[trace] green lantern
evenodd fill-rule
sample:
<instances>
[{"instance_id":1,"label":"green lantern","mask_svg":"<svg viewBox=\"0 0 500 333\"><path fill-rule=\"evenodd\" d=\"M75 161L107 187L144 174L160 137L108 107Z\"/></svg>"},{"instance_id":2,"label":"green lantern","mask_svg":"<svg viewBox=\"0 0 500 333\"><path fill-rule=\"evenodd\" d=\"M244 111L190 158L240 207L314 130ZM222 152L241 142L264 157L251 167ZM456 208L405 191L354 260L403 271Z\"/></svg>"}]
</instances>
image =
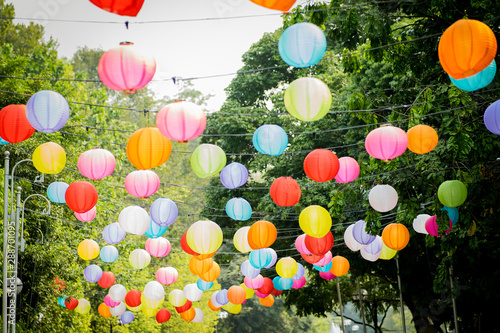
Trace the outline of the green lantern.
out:
<instances>
[{"instance_id":1,"label":"green lantern","mask_svg":"<svg viewBox=\"0 0 500 333\"><path fill-rule=\"evenodd\" d=\"M331 93L327 85L319 79L310 77L303 78L300 78L292 82L285 92L284 99L285 106L288 112L297 119L304 121L315 121L324 117L329 110L332 103L332 98Z\"/></svg>"},{"instance_id":2,"label":"green lantern","mask_svg":"<svg viewBox=\"0 0 500 333\"><path fill-rule=\"evenodd\" d=\"M214 175L218 173L223 169L226 164L226 156L224 152L220 147L210 144L202 144L195 149L191 156L191 165L192 169L197 176L201 178L205 178Z\"/></svg>"},{"instance_id":3,"label":"green lantern","mask_svg":"<svg viewBox=\"0 0 500 333\"><path fill-rule=\"evenodd\" d=\"M444 206L451 207L456 207L461 205L465 202L467 195L467 189L465 185L461 182L457 180L452 180L450 181L446 181L441 184L438 189L438 196L439 200Z\"/></svg>"}]
</instances>

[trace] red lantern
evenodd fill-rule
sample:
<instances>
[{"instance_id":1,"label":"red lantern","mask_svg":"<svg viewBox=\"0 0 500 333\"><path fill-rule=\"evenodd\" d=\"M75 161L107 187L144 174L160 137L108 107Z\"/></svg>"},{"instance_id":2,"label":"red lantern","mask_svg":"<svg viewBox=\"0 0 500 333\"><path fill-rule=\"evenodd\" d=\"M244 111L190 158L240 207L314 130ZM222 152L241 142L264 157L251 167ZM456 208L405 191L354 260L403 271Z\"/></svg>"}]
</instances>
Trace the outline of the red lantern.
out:
<instances>
[{"instance_id":1,"label":"red lantern","mask_svg":"<svg viewBox=\"0 0 500 333\"><path fill-rule=\"evenodd\" d=\"M142 7L144 0L90 0L91 3L100 8L104 10L118 15L136 17Z\"/></svg>"},{"instance_id":2,"label":"red lantern","mask_svg":"<svg viewBox=\"0 0 500 333\"><path fill-rule=\"evenodd\" d=\"M318 238L312 237L308 235L305 236L305 243L306 247L312 254L317 255L323 255L327 253L333 246L334 242L334 238L331 232L328 232L324 237Z\"/></svg>"},{"instance_id":3,"label":"red lantern","mask_svg":"<svg viewBox=\"0 0 500 333\"><path fill-rule=\"evenodd\" d=\"M68 296L65 301L65 305L68 310L73 310L77 307L79 303L78 299L73 298L72 296Z\"/></svg>"},{"instance_id":4,"label":"red lantern","mask_svg":"<svg viewBox=\"0 0 500 333\"><path fill-rule=\"evenodd\" d=\"M96 204L98 199L98 195L97 191L94 186L90 183L85 181L78 181L73 183L68 187L66 191L65 196L66 203L69 208L75 212L80 213L84 213L88 211L93 208Z\"/></svg>"},{"instance_id":5,"label":"red lantern","mask_svg":"<svg viewBox=\"0 0 500 333\"><path fill-rule=\"evenodd\" d=\"M307 262L311 264L315 264L316 263L322 259L323 259L324 255L308 255L301 253L302 258Z\"/></svg>"},{"instance_id":6,"label":"red lantern","mask_svg":"<svg viewBox=\"0 0 500 333\"><path fill-rule=\"evenodd\" d=\"M316 149L307 155L305 159L303 164L304 170L307 176L311 179L317 182L325 182L333 179L337 174L340 166L339 161L337 157L334 153L329 150L325 149Z\"/></svg>"},{"instance_id":7,"label":"red lantern","mask_svg":"<svg viewBox=\"0 0 500 333\"><path fill-rule=\"evenodd\" d=\"M270 195L274 202L279 206L287 207L292 206L298 203L301 196L301 192L300 187L294 179L290 177L278 177L272 184L270 190Z\"/></svg>"},{"instance_id":8,"label":"red lantern","mask_svg":"<svg viewBox=\"0 0 500 333\"><path fill-rule=\"evenodd\" d=\"M188 310L192 307L192 302L189 300L187 300L185 304L179 307L175 307L176 310L179 314L184 312Z\"/></svg>"},{"instance_id":9,"label":"red lantern","mask_svg":"<svg viewBox=\"0 0 500 333\"><path fill-rule=\"evenodd\" d=\"M163 323L167 321L171 318L171 314L169 310L167 309L160 309L157 313L156 315L156 319L158 323Z\"/></svg>"},{"instance_id":10,"label":"red lantern","mask_svg":"<svg viewBox=\"0 0 500 333\"><path fill-rule=\"evenodd\" d=\"M199 256L200 254L193 251L189 246L186 239L187 231L182 235L180 243L181 247L185 253L195 256Z\"/></svg>"},{"instance_id":11,"label":"red lantern","mask_svg":"<svg viewBox=\"0 0 500 333\"><path fill-rule=\"evenodd\" d=\"M26 105L9 105L0 110L0 137L9 142L10 143L16 143L21 142L31 137L35 130L29 122L26 115Z\"/></svg>"},{"instance_id":12,"label":"red lantern","mask_svg":"<svg viewBox=\"0 0 500 333\"><path fill-rule=\"evenodd\" d=\"M138 306L142 303L141 298L142 295L140 291L138 290L133 289L129 291L128 291L125 297L125 302L128 306L133 308Z\"/></svg>"},{"instance_id":13,"label":"red lantern","mask_svg":"<svg viewBox=\"0 0 500 333\"><path fill-rule=\"evenodd\" d=\"M280 296L283 292L283 290L278 290L274 288L273 289L271 292L271 296L272 295L276 297Z\"/></svg>"},{"instance_id":14,"label":"red lantern","mask_svg":"<svg viewBox=\"0 0 500 333\"><path fill-rule=\"evenodd\" d=\"M114 284L116 280L115 276L112 272L108 271L104 271L101 278L98 282L98 283L100 287L105 289L110 287Z\"/></svg>"},{"instance_id":15,"label":"red lantern","mask_svg":"<svg viewBox=\"0 0 500 333\"><path fill-rule=\"evenodd\" d=\"M271 279L266 277L264 279L264 284L259 288L256 290L259 292L266 295L270 294L273 290L274 289L274 285Z\"/></svg>"}]
</instances>

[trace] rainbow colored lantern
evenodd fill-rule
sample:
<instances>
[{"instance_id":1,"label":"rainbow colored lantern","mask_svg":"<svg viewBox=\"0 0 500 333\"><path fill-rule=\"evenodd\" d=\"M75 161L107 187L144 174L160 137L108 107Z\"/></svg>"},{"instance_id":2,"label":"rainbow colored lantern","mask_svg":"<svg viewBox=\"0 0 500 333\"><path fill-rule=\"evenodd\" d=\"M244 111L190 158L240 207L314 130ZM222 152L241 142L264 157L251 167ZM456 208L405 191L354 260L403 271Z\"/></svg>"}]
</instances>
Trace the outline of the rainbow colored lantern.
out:
<instances>
[{"instance_id":1,"label":"rainbow colored lantern","mask_svg":"<svg viewBox=\"0 0 500 333\"><path fill-rule=\"evenodd\" d=\"M101 278L103 273L102 269L98 266L94 264L87 266L84 270L84 276L87 281L93 283L98 282Z\"/></svg>"},{"instance_id":2,"label":"rainbow colored lantern","mask_svg":"<svg viewBox=\"0 0 500 333\"><path fill-rule=\"evenodd\" d=\"M339 170L339 161L337 157L334 153L329 150L325 149L317 149L309 153L304 160L303 164L304 170L307 176L311 179L317 182L325 182L333 179L337 174Z\"/></svg>"},{"instance_id":3,"label":"rainbow colored lantern","mask_svg":"<svg viewBox=\"0 0 500 333\"><path fill-rule=\"evenodd\" d=\"M461 182L457 180L453 180L449 181L446 181L441 184L438 189L438 198L441 203L445 206L450 207L456 207L462 205L465 201L467 197L467 189L465 185Z\"/></svg>"},{"instance_id":4,"label":"rainbow colored lantern","mask_svg":"<svg viewBox=\"0 0 500 333\"><path fill-rule=\"evenodd\" d=\"M496 63L494 59L486 68L476 74L473 75L466 78L460 79L455 79L449 75L449 77L452 83L458 88L465 91L470 92L478 90L483 88L489 85L493 80L495 76L497 68L496 67Z\"/></svg>"},{"instance_id":5,"label":"rainbow colored lantern","mask_svg":"<svg viewBox=\"0 0 500 333\"><path fill-rule=\"evenodd\" d=\"M35 130L29 122L26 115L26 105L8 105L0 110L0 137L10 143L18 143L28 139L32 136Z\"/></svg>"},{"instance_id":6,"label":"rainbow colored lantern","mask_svg":"<svg viewBox=\"0 0 500 333\"><path fill-rule=\"evenodd\" d=\"M26 116L31 125L38 131L46 133L51 133L57 131L63 127L69 118L70 110L68 103L62 95L56 92L48 90L42 90L31 96L26 105Z\"/></svg>"},{"instance_id":7,"label":"rainbow colored lantern","mask_svg":"<svg viewBox=\"0 0 500 333\"><path fill-rule=\"evenodd\" d=\"M363 245L367 245L374 241L376 237L376 236L370 234L366 232L366 222L362 220L358 220L354 225L352 232L354 238L358 243Z\"/></svg>"},{"instance_id":8,"label":"rainbow colored lantern","mask_svg":"<svg viewBox=\"0 0 500 333\"><path fill-rule=\"evenodd\" d=\"M369 195L369 202L371 207L375 210L379 212L387 212L395 208L398 202L398 195L396 191L392 186L388 185L376 185L370 190Z\"/></svg>"},{"instance_id":9,"label":"rainbow colored lantern","mask_svg":"<svg viewBox=\"0 0 500 333\"><path fill-rule=\"evenodd\" d=\"M485 125L487 129L491 132L495 134L500 135L500 100L498 100L493 103L489 105L484 114L483 119Z\"/></svg>"},{"instance_id":10,"label":"rainbow colored lantern","mask_svg":"<svg viewBox=\"0 0 500 333\"><path fill-rule=\"evenodd\" d=\"M278 50L281 57L288 65L299 68L303 68L312 66L319 62L323 56L326 50L327 44L326 38L323 32L317 25L306 22L303 22L294 24L286 29L282 34L278 43Z\"/></svg>"},{"instance_id":11,"label":"rainbow colored lantern","mask_svg":"<svg viewBox=\"0 0 500 333\"><path fill-rule=\"evenodd\" d=\"M80 213L84 213L92 209L96 205L98 198L98 194L96 189L91 183L84 181L76 181L69 185L65 193L65 200L68 207L75 212Z\"/></svg>"},{"instance_id":12,"label":"rainbow colored lantern","mask_svg":"<svg viewBox=\"0 0 500 333\"><path fill-rule=\"evenodd\" d=\"M129 258L129 262L133 268L138 269L142 269L146 267L150 264L151 258L150 254L145 250L141 249L135 249L130 253Z\"/></svg>"},{"instance_id":13,"label":"rainbow colored lantern","mask_svg":"<svg viewBox=\"0 0 500 333\"><path fill-rule=\"evenodd\" d=\"M155 74L156 70L156 62L153 56L144 54L137 49L131 42L124 42L118 47L112 49L104 53L101 57L98 64L98 73L100 78L104 85L113 90L122 91L126 94L133 94L138 90L144 88L151 80Z\"/></svg>"},{"instance_id":14,"label":"rainbow colored lantern","mask_svg":"<svg viewBox=\"0 0 500 333\"><path fill-rule=\"evenodd\" d=\"M61 146L56 143L51 142L47 142L38 146L34 151L32 156L33 164L38 171L42 173L49 174L56 174L60 173L63 169L66 163L66 154L64 150Z\"/></svg>"},{"instance_id":15,"label":"rainbow colored lantern","mask_svg":"<svg viewBox=\"0 0 500 333\"><path fill-rule=\"evenodd\" d=\"M269 9L278 10L284 12L288 12L293 5L296 1L297 0L249 0L252 2L256 4Z\"/></svg>"},{"instance_id":16,"label":"rainbow colored lantern","mask_svg":"<svg viewBox=\"0 0 500 333\"><path fill-rule=\"evenodd\" d=\"M284 152L288 145L288 137L285 131L280 126L271 124L267 124L261 126L255 130L252 139L253 144L255 148L259 153L274 156L280 155Z\"/></svg>"},{"instance_id":17,"label":"rainbow colored lantern","mask_svg":"<svg viewBox=\"0 0 500 333\"><path fill-rule=\"evenodd\" d=\"M102 234L103 238L107 243L112 245L120 243L125 237L126 235L126 231L122 229L119 223L117 221L106 226L103 230Z\"/></svg>"},{"instance_id":18,"label":"rainbow colored lantern","mask_svg":"<svg viewBox=\"0 0 500 333\"><path fill-rule=\"evenodd\" d=\"M148 238L155 239L164 235L168 229L168 226L163 227L156 224L151 218L150 220L150 225L147 231L146 231L144 235L146 235Z\"/></svg>"},{"instance_id":19,"label":"rainbow colored lantern","mask_svg":"<svg viewBox=\"0 0 500 333\"><path fill-rule=\"evenodd\" d=\"M251 227L247 226L241 228L237 230L233 238L233 243L235 247L239 252L243 253L247 253L251 251L252 249L249 244L248 239L248 232L250 228Z\"/></svg>"},{"instance_id":20,"label":"rainbow colored lantern","mask_svg":"<svg viewBox=\"0 0 500 333\"><path fill-rule=\"evenodd\" d=\"M191 165L192 169L197 176L201 178L205 178L214 175L218 173L223 169L226 164L226 155L223 150L219 147L215 145L209 144L202 144L197 147L191 156Z\"/></svg>"},{"instance_id":21,"label":"rainbow colored lantern","mask_svg":"<svg viewBox=\"0 0 500 333\"><path fill-rule=\"evenodd\" d=\"M176 282L178 278L178 274L177 270L173 267L162 267L157 270L155 276L157 281L164 285L169 285Z\"/></svg>"},{"instance_id":22,"label":"rainbow colored lantern","mask_svg":"<svg viewBox=\"0 0 500 333\"><path fill-rule=\"evenodd\" d=\"M316 205L312 205L307 207L300 213L299 218L299 225L303 232L312 237L320 238L326 236L330 230L332 225L332 219L328 211L324 208L320 206Z\"/></svg>"},{"instance_id":23,"label":"rainbow colored lantern","mask_svg":"<svg viewBox=\"0 0 500 333\"><path fill-rule=\"evenodd\" d=\"M52 182L47 188L47 196L52 202L57 203L66 203L65 199L65 195L66 191L69 186L70 185L64 182Z\"/></svg>"},{"instance_id":24,"label":"rainbow colored lantern","mask_svg":"<svg viewBox=\"0 0 500 333\"><path fill-rule=\"evenodd\" d=\"M351 157L346 156L339 159L339 168L337 173L334 178L338 183L347 183L355 180L359 176L360 170L359 164L356 160Z\"/></svg>"},{"instance_id":25,"label":"rainbow colored lantern","mask_svg":"<svg viewBox=\"0 0 500 333\"><path fill-rule=\"evenodd\" d=\"M196 222L189 227L187 231L186 236L187 243L192 250L200 254L208 254L213 253L222 245L223 236L221 228L214 222L207 220L202 220Z\"/></svg>"},{"instance_id":26,"label":"rainbow colored lantern","mask_svg":"<svg viewBox=\"0 0 500 333\"><path fill-rule=\"evenodd\" d=\"M88 211L84 213L80 213L74 212L75 217L80 221L83 222L89 222L93 220L96 216L97 212L97 210L95 206L93 208Z\"/></svg>"},{"instance_id":27,"label":"rainbow colored lantern","mask_svg":"<svg viewBox=\"0 0 500 333\"><path fill-rule=\"evenodd\" d=\"M438 136L436 132L432 127L425 125L419 124L409 129L407 133L408 141L408 149L413 152L419 154L424 154L429 152L433 150L437 146L438 142Z\"/></svg>"},{"instance_id":28,"label":"rainbow colored lantern","mask_svg":"<svg viewBox=\"0 0 500 333\"><path fill-rule=\"evenodd\" d=\"M128 174L124 181L126 191L131 195L137 197L142 198L146 198L156 193L159 188L160 184L160 180L158 176L154 171L150 170L136 170Z\"/></svg>"},{"instance_id":29,"label":"rainbow colored lantern","mask_svg":"<svg viewBox=\"0 0 500 333\"><path fill-rule=\"evenodd\" d=\"M137 206L129 206L121 210L118 218L118 222L121 228L128 233L136 235L142 235L149 229L150 223L150 218L147 212L144 208Z\"/></svg>"},{"instance_id":30,"label":"rainbow colored lantern","mask_svg":"<svg viewBox=\"0 0 500 333\"><path fill-rule=\"evenodd\" d=\"M202 134L206 127L207 119L201 107L193 103L185 101L178 101L161 108L156 117L156 126L165 137L180 142L186 142L196 138Z\"/></svg>"},{"instance_id":31,"label":"rainbow colored lantern","mask_svg":"<svg viewBox=\"0 0 500 333\"><path fill-rule=\"evenodd\" d=\"M270 188L270 195L273 201L279 206L286 207L293 206L299 202L301 197L301 190L299 184L293 178L289 177L280 177L274 180Z\"/></svg>"},{"instance_id":32,"label":"rainbow colored lantern","mask_svg":"<svg viewBox=\"0 0 500 333\"><path fill-rule=\"evenodd\" d=\"M100 8L111 13L123 16L129 16L134 17L138 14L142 7L144 0L122 0L118 1L112 0L90 0L91 3Z\"/></svg>"},{"instance_id":33,"label":"rainbow colored lantern","mask_svg":"<svg viewBox=\"0 0 500 333\"><path fill-rule=\"evenodd\" d=\"M250 203L246 200L242 198L231 198L226 204L225 209L226 213L231 219L239 221L245 221L251 218L252 213L252 209Z\"/></svg>"},{"instance_id":34,"label":"rainbow colored lantern","mask_svg":"<svg viewBox=\"0 0 500 333\"><path fill-rule=\"evenodd\" d=\"M100 249L98 244L94 240L88 239L83 240L85 241L80 242L77 249L78 255L84 260L90 260L95 258L99 255Z\"/></svg>"},{"instance_id":35,"label":"rainbow colored lantern","mask_svg":"<svg viewBox=\"0 0 500 333\"><path fill-rule=\"evenodd\" d=\"M145 244L145 248L148 253L154 257L160 258L166 256L170 253L171 249L171 245L168 239L161 237L154 239L148 239Z\"/></svg>"},{"instance_id":36,"label":"rainbow colored lantern","mask_svg":"<svg viewBox=\"0 0 500 333\"><path fill-rule=\"evenodd\" d=\"M248 179L248 171L246 167L240 163L236 162L232 162L224 167L220 173L220 179L223 186L229 189L234 189L240 187L246 183Z\"/></svg>"},{"instance_id":37,"label":"rainbow colored lantern","mask_svg":"<svg viewBox=\"0 0 500 333\"><path fill-rule=\"evenodd\" d=\"M408 144L408 138L405 132L401 129L390 125L386 126L385 125L371 131L367 136L365 140L365 148L369 155L377 159L388 161L393 159L403 154L407 148Z\"/></svg>"},{"instance_id":38,"label":"rainbow colored lantern","mask_svg":"<svg viewBox=\"0 0 500 333\"><path fill-rule=\"evenodd\" d=\"M109 245L106 246L104 246L100 251L100 256L101 260L107 263L109 263L113 262L117 260L119 253L115 246Z\"/></svg>"},{"instance_id":39,"label":"rainbow colored lantern","mask_svg":"<svg viewBox=\"0 0 500 333\"><path fill-rule=\"evenodd\" d=\"M131 135L127 143L126 152L129 160L137 169L144 170L150 169L161 165L167 161L170 156L172 148L172 144L170 140L161 134L157 127L146 127L138 130Z\"/></svg>"},{"instance_id":40,"label":"rainbow colored lantern","mask_svg":"<svg viewBox=\"0 0 500 333\"><path fill-rule=\"evenodd\" d=\"M84 152L80 156L77 163L78 169L82 175L88 178L93 180L97 180L101 179L110 175L114 172L116 166L116 162L115 158L112 153L105 149L96 148Z\"/></svg>"},{"instance_id":41,"label":"rainbow colored lantern","mask_svg":"<svg viewBox=\"0 0 500 333\"><path fill-rule=\"evenodd\" d=\"M331 106L332 100L332 95L327 85L319 79L310 77L305 77L294 80L285 91L284 98L285 107L292 116L303 121L315 121L324 117L328 112Z\"/></svg>"}]
</instances>

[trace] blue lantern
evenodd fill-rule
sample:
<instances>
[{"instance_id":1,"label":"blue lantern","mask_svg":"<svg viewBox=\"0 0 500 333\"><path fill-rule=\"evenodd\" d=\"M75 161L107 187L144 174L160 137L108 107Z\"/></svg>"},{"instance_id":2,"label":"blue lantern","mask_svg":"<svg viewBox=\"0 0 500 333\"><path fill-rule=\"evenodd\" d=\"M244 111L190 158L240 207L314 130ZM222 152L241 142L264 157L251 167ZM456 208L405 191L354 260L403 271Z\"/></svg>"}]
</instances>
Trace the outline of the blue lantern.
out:
<instances>
[{"instance_id":1,"label":"blue lantern","mask_svg":"<svg viewBox=\"0 0 500 333\"><path fill-rule=\"evenodd\" d=\"M231 198L227 203L225 207L226 212L229 217L235 220L241 221L245 221L251 218L252 213L252 209L250 203L246 200L242 198Z\"/></svg>"},{"instance_id":2,"label":"blue lantern","mask_svg":"<svg viewBox=\"0 0 500 333\"><path fill-rule=\"evenodd\" d=\"M325 53L327 46L326 38L322 30L314 24L305 22L301 22L288 27L281 36L278 43L278 50L281 57L288 65L299 68L303 68L312 66L319 62Z\"/></svg>"},{"instance_id":3,"label":"blue lantern","mask_svg":"<svg viewBox=\"0 0 500 333\"><path fill-rule=\"evenodd\" d=\"M245 260L241 265L240 269L242 274L246 277L253 279L257 277L260 273L260 269L259 268L255 268L250 262L249 260Z\"/></svg>"},{"instance_id":4,"label":"blue lantern","mask_svg":"<svg viewBox=\"0 0 500 333\"><path fill-rule=\"evenodd\" d=\"M126 235L126 231L124 231L121 227L118 222L117 222L107 225L103 230L102 235L104 240L109 244L117 244L121 242L125 237Z\"/></svg>"},{"instance_id":5,"label":"blue lantern","mask_svg":"<svg viewBox=\"0 0 500 333\"><path fill-rule=\"evenodd\" d=\"M313 265L314 268L318 271L322 272L326 272L330 270L333 264L331 260L327 265L323 266L321 266Z\"/></svg>"},{"instance_id":6,"label":"blue lantern","mask_svg":"<svg viewBox=\"0 0 500 333\"><path fill-rule=\"evenodd\" d=\"M0 145L4 145L9 143L9 142L0 137Z\"/></svg>"},{"instance_id":7,"label":"blue lantern","mask_svg":"<svg viewBox=\"0 0 500 333\"><path fill-rule=\"evenodd\" d=\"M66 295L60 295L62 296L58 297L58 304L63 307L66 308L65 302L68 296Z\"/></svg>"},{"instance_id":8,"label":"blue lantern","mask_svg":"<svg viewBox=\"0 0 500 333\"><path fill-rule=\"evenodd\" d=\"M221 306L226 305L229 301L227 297L227 294L228 290L226 289L221 289L216 295L216 302L220 304Z\"/></svg>"},{"instance_id":9,"label":"blue lantern","mask_svg":"<svg viewBox=\"0 0 500 333\"><path fill-rule=\"evenodd\" d=\"M272 259L272 254L269 250L268 248L264 248L260 249L252 250L249 255L249 261L251 265L255 268L259 269L264 268L271 263Z\"/></svg>"},{"instance_id":10,"label":"blue lantern","mask_svg":"<svg viewBox=\"0 0 500 333\"><path fill-rule=\"evenodd\" d=\"M106 246L102 247L100 251L100 256L101 260L107 263L109 263L113 262L117 260L119 253L115 246L109 245Z\"/></svg>"},{"instance_id":11,"label":"blue lantern","mask_svg":"<svg viewBox=\"0 0 500 333\"><path fill-rule=\"evenodd\" d=\"M26 115L29 122L38 132L51 133L57 131L64 126L69 118L70 110L68 103L62 95L56 92L47 90L42 90L31 96L26 105Z\"/></svg>"},{"instance_id":12,"label":"blue lantern","mask_svg":"<svg viewBox=\"0 0 500 333\"><path fill-rule=\"evenodd\" d=\"M478 90L483 88L489 85L493 80L495 76L496 72L496 63L494 59L488 67L476 74L466 78L462 79L455 79L450 76L451 82L458 88L465 91L470 92Z\"/></svg>"},{"instance_id":13,"label":"blue lantern","mask_svg":"<svg viewBox=\"0 0 500 333\"><path fill-rule=\"evenodd\" d=\"M174 201L170 199L163 198L159 198L154 201L150 208L150 215L153 221L160 226L164 227L170 225L174 223L178 216L178 208Z\"/></svg>"},{"instance_id":14,"label":"blue lantern","mask_svg":"<svg viewBox=\"0 0 500 333\"><path fill-rule=\"evenodd\" d=\"M455 225L457 222L459 218L459 212L457 208L456 207L452 207L442 206L444 207L440 210L442 211L446 211L449 218L452 222L452 225Z\"/></svg>"},{"instance_id":15,"label":"blue lantern","mask_svg":"<svg viewBox=\"0 0 500 333\"><path fill-rule=\"evenodd\" d=\"M247 168L243 165L237 162L232 162L223 168L220 174L220 178L221 182L226 188L230 189L234 189L239 187L243 185L247 182L248 178L248 172Z\"/></svg>"},{"instance_id":16,"label":"blue lantern","mask_svg":"<svg viewBox=\"0 0 500 333\"><path fill-rule=\"evenodd\" d=\"M66 191L69 186L70 185L64 182L53 182L48 186L47 191L47 196L52 202L57 203L66 203L65 196Z\"/></svg>"},{"instance_id":17,"label":"blue lantern","mask_svg":"<svg viewBox=\"0 0 500 333\"><path fill-rule=\"evenodd\" d=\"M213 282L209 282L205 281L200 278L197 281L197 286L199 290L205 291L211 289L214 283Z\"/></svg>"},{"instance_id":18,"label":"blue lantern","mask_svg":"<svg viewBox=\"0 0 500 333\"><path fill-rule=\"evenodd\" d=\"M128 324L134 320L135 319L135 315L130 311L125 311L120 317L122 324Z\"/></svg>"},{"instance_id":19,"label":"blue lantern","mask_svg":"<svg viewBox=\"0 0 500 333\"><path fill-rule=\"evenodd\" d=\"M295 281L301 279L304 275L305 274L305 270L304 266L300 263L297 263L297 270L296 274L291 279Z\"/></svg>"},{"instance_id":20,"label":"blue lantern","mask_svg":"<svg viewBox=\"0 0 500 333\"><path fill-rule=\"evenodd\" d=\"M285 131L280 126L272 124L267 124L261 126L257 128L253 135L252 141L254 146L257 151L263 154L274 156L280 155L284 152L288 145L288 137Z\"/></svg>"},{"instance_id":21,"label":"blue lantern","mask_svg":"<svg viewBox=\"0 0 500 333\"><path fill-rule=\"evenodd\" d=\"M102 269L98 266L94 264L87 266L84 270L84 276L87 281L92 283L97 282L102 278L103 273Z\"/></svg>"},{"instance_id":22,"label":"blue lantern","mask_svg":"<svg viewBox=\"0 0 500 333\"><path fill-rule=\"evenodd\" d=\"M150 220L150 226L146 232L145 233L145 234L148 238L155 239L160 237L164 235L168 228L168 226L163 226L165 227L160 226L151 219Z\"/></svg>"}]
</instances>

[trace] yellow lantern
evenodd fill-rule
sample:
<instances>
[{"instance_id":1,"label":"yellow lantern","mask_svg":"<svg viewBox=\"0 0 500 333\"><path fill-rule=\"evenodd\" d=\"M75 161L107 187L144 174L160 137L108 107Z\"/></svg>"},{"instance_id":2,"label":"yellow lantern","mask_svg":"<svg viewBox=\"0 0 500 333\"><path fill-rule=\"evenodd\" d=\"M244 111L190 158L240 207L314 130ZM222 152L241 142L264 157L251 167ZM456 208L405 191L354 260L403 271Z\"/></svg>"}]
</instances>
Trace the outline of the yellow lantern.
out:
<instances>
[{"instance_id":1,"label":"yellow lantern","mask_svg":"<svg viewBox=\"0 0 500 333\"><path fill-rule=\"evenodd\" d=\"M308 235L312 237L319 238L323 237L330 231L332 224L332 220L330 215L328 211L324 208L317 205L313 205L306 208L300 213L299 218L299 224L301 229Z\"/></svg>"},{"instance_id":2,"label":"yellow lantern","mask_svg":"<svg viewBox=\"0 0 500 333\"><path fill-rule=\"evenodd\" d=\"M36 148L32 155L33 163L35 167L39 172L47 174L57 174L62 171L66 163L66 154L63 148L59 145L55 143L51 142L47 142L42 144Z\"/></svg>"},{"instance_id":3,"label":"yellow lantern","mask_svg":"<svg viewBox=\"0 0 500 333\"><path fill-rule=\"evenodd\" d=\"M214 252L221 246L223 239L223 234L221 229L216 223L211 221L206 220L196 222L190 226L188 230L186 235L186 239L188 244L191 249L199 254L209 254Z\"/></svg>"},{"instance_id":4,"label":"yellow lantern","mask_svg":"<svg viewBox=\"0 0 500 333\"><path fill-rule=\"evenodd\" d=\"M252 298L255 293L255 290L250 288L245 285L245 283L242 283L239 285L245 289L246 297L246 299Z\"/></svg>"},{"instance_id":5,"label":"yellow lantern","mask_svg":"<svg viewBox=\"0 0 500 333\"><path fill-rule=\"evenodd\" d=\"M388 260L392 259L397 253L399 251L389 248L387 245L383 244L381 252L379 259Z\"/></svg>"},{"instance_id":6,"label":"yellow lantern","mask_svg":"<svg viewBox=\"0 0 500 333\"><path fill-rule=\"evenodd\" d=\"M145 308L158 309L162 304L164 300L164 298L158 301L152 300L144 296L146 295L142 294L141 297L141 305Z\"/></svg>"},{"instance_id":7,"label":"yellow lantern","mask_svg":"<svg viewBox=\"0 0 500 333\"><path fill-rule=\"evenodd\" d=\"M95 258L99 255L100 251L100 248L98 244L94 240L88 239L83 240L78 246L77 251L79 256L84 260L90 260Z\"/></svg>"},{"instance_id":8,"label":"yellow lantern","mask_svg":"<svg viewBox=\"0 0 500 333\"><path fill-rule=\"evenodd\" d=\"M143 313L146 317L152 317L156 316L156 315L159 310L158 308L154 308L142 307L142 309L141 309Z\"/></svg>"},{"instance_id":9,"label":"yellow lantern","mask_svg":"<svg viewBox=\"0 0 500 333\"><path fill-rule=\"evenodd\" d=\"M279 259L276 265L276 271L279 276L285 278L291 278L297 273L298 267L297 263L293 258L289 257L287 257Z\"/></svg>"}]
</instances>

